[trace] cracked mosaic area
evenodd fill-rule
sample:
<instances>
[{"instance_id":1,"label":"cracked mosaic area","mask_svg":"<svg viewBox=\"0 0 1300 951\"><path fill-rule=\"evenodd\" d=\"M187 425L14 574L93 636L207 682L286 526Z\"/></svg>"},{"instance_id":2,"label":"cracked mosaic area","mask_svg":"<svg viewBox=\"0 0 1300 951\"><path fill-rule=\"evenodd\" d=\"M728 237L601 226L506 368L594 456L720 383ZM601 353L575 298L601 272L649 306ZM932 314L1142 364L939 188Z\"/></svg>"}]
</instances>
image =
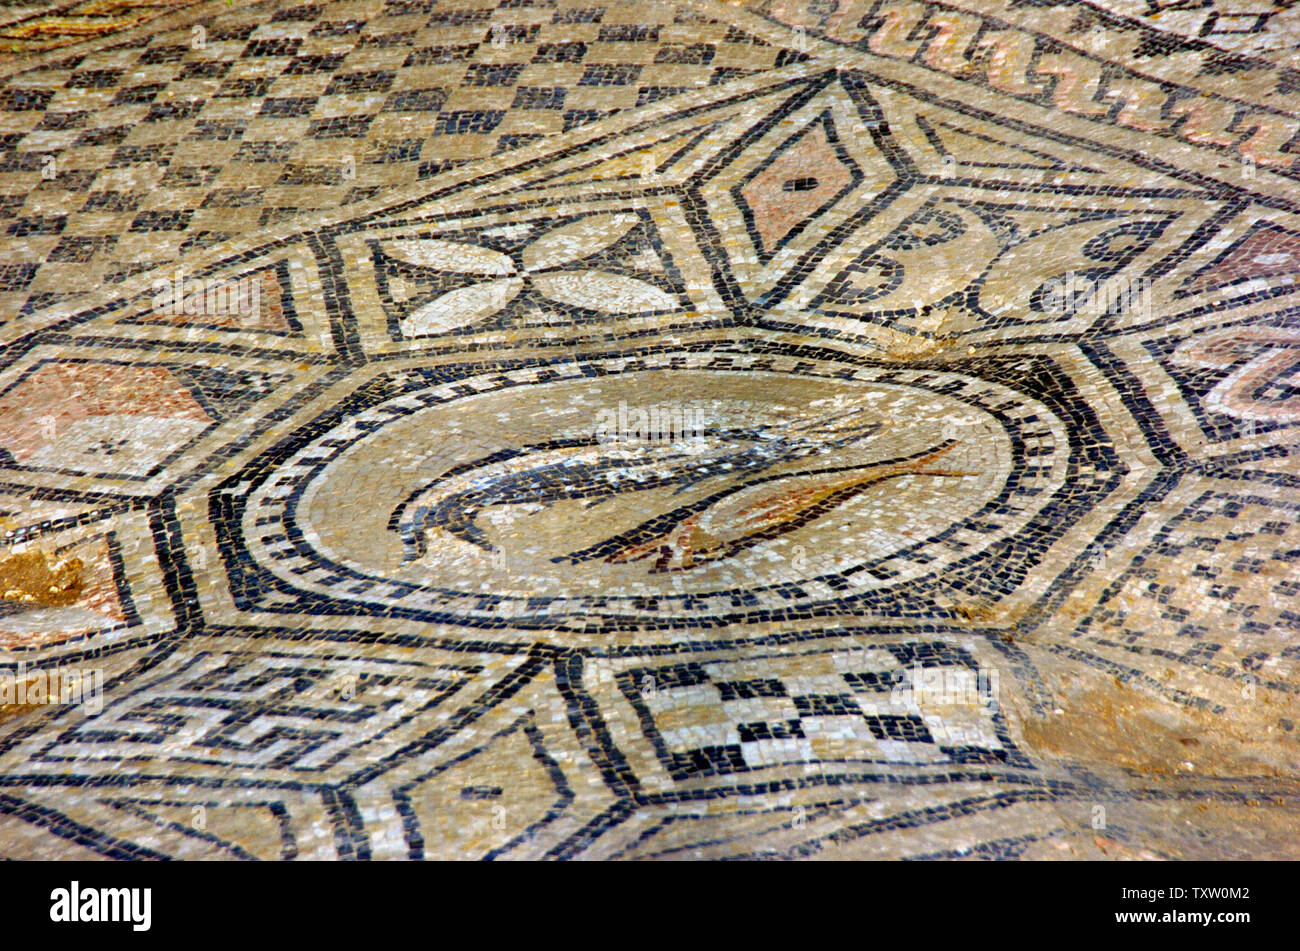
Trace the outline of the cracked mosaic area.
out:
<instances>
[{"instance_id":1,"label":"cracked mosaic area","mask_svg":"<svg viewBox=\"0 0 1300 951\"><path fill-rule=\"evenodd\" d=\"M1236 859L1300 857L1300 466L1300 106L1289 5L961 2L339 0L333 3L173 4L69 40L49 23L99 11L14 9L0 24L35 43L0 62L0 852L9 858L638 859L653 858Z\"/></svg>"}]
</instances>

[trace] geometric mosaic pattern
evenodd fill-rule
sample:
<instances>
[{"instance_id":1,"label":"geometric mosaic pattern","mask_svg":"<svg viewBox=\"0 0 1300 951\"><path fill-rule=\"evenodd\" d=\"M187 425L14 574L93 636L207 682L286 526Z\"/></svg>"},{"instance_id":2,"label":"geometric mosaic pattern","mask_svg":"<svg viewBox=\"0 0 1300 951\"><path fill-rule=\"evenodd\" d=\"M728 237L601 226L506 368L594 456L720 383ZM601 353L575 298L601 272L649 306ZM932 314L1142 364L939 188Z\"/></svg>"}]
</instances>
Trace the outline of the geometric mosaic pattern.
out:
<instances>
[{"instance_id":1,"label":"geometric mosaic pattern","mask_svg":"<svg viewBox=\"0 0 1300 951\"><path fill-rule=\"evenodd\" d=\"M82 668L102 675L102 709L0 696L0 855L22 858L1234 858L1297 855L1295 756L1300 742L1300 200L1290 93L1245 95L1227 118L1194 69L1156 81L1129 68L1141 24L1089 3L1070 13L1102 29L1087 56L1053 37L1079 32L1053 6L897 3L450 4L186 6L167 29L115 35L7 67L7 303L0 338L0 657L14 680ZM1209 30L1195 48L1227 71L1241 52ZM1280 82L1290 64L1278 54L1251 81ZM1173 31L1139 58L1174 62Z\"/></svg>"},{"instance_id":2,"label":"geometric mosaic pattern","mask_svg":"<svg viewBox=\"0 0 1300 951\"><path fill-rule=\"evenodd\" d=\"M7 235L0 265L0 314L7 319L66 297L70 274L80 287L107 284L305 210L354 204L461 164L589 124L612 113L793 61L804 55L688 10L630 2L495 6L446 0L435 3L228 4L220 0L186 8L181 21L149 26L92 51L62 50L35 66L14 59L0 82L0 232Z\"/></svg>"}]
</instances>

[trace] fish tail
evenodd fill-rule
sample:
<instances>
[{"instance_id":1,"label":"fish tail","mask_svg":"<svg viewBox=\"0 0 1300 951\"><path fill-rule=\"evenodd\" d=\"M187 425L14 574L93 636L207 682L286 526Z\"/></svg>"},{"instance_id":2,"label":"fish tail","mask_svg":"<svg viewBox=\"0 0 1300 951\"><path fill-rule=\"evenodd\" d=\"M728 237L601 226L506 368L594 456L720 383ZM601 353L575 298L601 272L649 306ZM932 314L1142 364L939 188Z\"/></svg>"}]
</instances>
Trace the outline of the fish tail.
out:
<instances>
[{"instance_id":1,"label":"fish tail","mask_svg":"<svg viewBox=\"0 0 1300 951\"><path fill-rule=\"evenodd\" d=\"M399 528L404 547L403 566L427 555L426 533L431 529L438 529L492 554L497 550L489 541L485 533L476 525L475 520L478 513L476 509L462 510L452 515L440 507L431 510L426 508L418 509L411 521L404 524Z\"/></svg>"}]
</instances>

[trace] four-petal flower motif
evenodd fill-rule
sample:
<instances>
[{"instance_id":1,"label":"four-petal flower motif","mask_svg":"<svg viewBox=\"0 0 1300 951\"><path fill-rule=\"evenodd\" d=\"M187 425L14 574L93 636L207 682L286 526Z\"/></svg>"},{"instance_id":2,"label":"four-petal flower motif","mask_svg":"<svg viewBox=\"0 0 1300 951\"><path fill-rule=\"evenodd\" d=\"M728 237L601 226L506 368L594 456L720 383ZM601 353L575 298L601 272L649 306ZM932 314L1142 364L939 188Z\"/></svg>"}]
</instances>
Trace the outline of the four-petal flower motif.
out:
<instances>
[{"instance_id":1,"label":"four-petal flower motif","mask_svg":"<svg viewBox=\"0 0 1300 951\"><path fill-rule=\"evenodd\" d=\"M484 279L446 292L412 311L400 323L404 337L430 336L478 323L503 310L530 283L541 296L559 303L609 314L642 314L674 309L679 305L675 297L645 280L596 268L573 269L571 265L618 244L641 220L632 213L609 213L582 218L549 231L522 248L517 260L501 251L477 245L433 238L386 241L384 251L399 262Z\"/></svg>"}]
</instances>

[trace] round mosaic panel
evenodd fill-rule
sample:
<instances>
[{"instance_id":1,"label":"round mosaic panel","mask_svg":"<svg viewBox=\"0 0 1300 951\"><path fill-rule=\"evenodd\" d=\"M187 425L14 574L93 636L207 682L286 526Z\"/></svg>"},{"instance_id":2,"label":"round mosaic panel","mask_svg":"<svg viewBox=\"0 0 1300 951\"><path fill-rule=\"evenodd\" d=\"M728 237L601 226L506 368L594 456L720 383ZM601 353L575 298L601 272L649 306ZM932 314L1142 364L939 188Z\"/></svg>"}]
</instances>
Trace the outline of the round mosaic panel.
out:
<instances>
[{"instance_id":1,"label":"round mosaic panel","mask_svg":"<svg viewBox=\"0 0 1300 951\"><path fill-rule=\"evenodd\" d=\"M786 358L764 364L696 352L659 354L630 370L622 358L476 377L439 387L414 388L346 418L305 442L274 474L249 492L240 525L251 555L278 577L303 590L365 605L522 620L601 613L707 623L711 613L744 598L754 607L787 608L911 581L977 555L1030 521L1064 480L1069 449L1062 424L1045 405L1001 385L954 373L921 373Z\"/></svg>"}]
</instances>

